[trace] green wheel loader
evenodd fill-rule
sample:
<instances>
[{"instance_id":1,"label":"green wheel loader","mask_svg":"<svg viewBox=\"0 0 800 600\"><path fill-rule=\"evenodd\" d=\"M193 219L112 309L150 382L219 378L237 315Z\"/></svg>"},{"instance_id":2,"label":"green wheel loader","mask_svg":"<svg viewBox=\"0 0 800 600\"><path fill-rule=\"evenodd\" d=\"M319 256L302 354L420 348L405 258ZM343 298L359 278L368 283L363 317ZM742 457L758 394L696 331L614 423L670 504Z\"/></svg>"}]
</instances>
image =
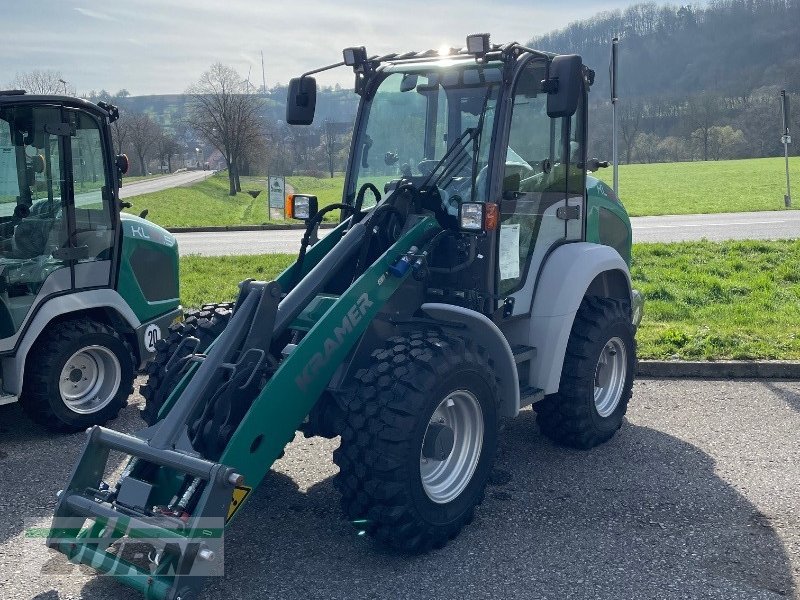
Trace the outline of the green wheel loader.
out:
<instances>
[{"instance_id":1,"label":"green wheel loader","mask_svg":"<svg viewBox=\"0 0 800 600\"><path fill-rule=\"evenodd\" d=\"M445 545L468 523L483 496L497 447L500 422L532 404L542 432L559 443L586 450L611 438L621 425L631 393L636 364L635 330L643 307L629 276L631 232L627 215L612 191L586 173L601 164L586 157L587 95L595 74L575 55L552 55L515 44L492 45L486 35L470 36L463 50L369 56L363 47L345 49L342 62L291 80L287 104L288 123L311 124L316 96L315 72L344 65L353 67L360 102L342 202L319 210L316 197L296 193L286 201L288 212L307 223L298 260L274 281L242 281L231 320L211 346L199 352L200 338L188 335L177 344L159 379L162 393L156 423L132 436L93 426L84 451L59 499L48 544L78 563L89 565L141 591L147 599L185 599L199 596L204 576L214 575L223 560L220 538L297 431L342 439L334 455L345 516L363 532L400 551L420 552ZM130 457L121 475L105 482L103 476L111 450ZM331 209L342 212L339 226L313 245L318 225ZM148 560L127 560L124 548L129 542L151 546Z\"/></svg>"},{"instance_id":2,"label":"green wheel loader","mask_svg":"<svg viewBox=\"0 0 800 600\"><path fill-rule=\"evenodd\" d=\"M119 186L122 172L127 169L127 157L113 155L109 123L118 118L118 109L108 104L95 105L76 98L28 95L21 91L2 91L0 95L0 405L18 401L35 421L55 430L75 431L113 419L127 402L137 369L152 356L162 331L182 314L179 307L177 243L167 231L141 218L120 213Z\"/></svg>"}]
</instances>

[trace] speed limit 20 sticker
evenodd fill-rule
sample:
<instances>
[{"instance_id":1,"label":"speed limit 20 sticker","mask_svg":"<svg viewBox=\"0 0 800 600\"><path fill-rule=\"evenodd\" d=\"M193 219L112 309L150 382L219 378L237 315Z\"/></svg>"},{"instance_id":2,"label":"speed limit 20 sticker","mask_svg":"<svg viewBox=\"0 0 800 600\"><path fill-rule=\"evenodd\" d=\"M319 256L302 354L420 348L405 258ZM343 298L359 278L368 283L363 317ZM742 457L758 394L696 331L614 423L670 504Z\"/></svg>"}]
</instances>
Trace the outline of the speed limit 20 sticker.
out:
<instances>
[{"instance_id":1,"label":"speed limit 20 sticker","mask_svg":"<svg viewBox=\"0 0 800 600\"><path fill-rule=\"evenodd\" d=\"M160 327L156 324L149 324L145 330L144 335L144 343L145 347L149 352L154 353L156 350L156 345L162 336Z\"/></svg>"}]
</instances>

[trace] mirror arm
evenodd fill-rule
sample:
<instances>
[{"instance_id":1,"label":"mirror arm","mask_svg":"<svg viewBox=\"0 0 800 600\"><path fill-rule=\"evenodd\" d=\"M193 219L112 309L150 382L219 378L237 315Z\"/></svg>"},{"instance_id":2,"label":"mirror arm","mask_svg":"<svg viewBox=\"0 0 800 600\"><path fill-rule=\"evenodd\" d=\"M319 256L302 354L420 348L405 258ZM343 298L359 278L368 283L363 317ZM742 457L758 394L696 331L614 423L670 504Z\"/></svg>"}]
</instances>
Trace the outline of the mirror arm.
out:
<instances>
[{"instance_id":1,"label":"mirror arm","mask_svg":"<svg viewBox=\"0 0 800 600\"><path fill-rule=\"evenodd\" d=\"M322 67L303 73L300 77L301 82L306 77L317 73L322 72L343 66L346 64L342 61L337 63Z\"/></svg>"}]
</instances>

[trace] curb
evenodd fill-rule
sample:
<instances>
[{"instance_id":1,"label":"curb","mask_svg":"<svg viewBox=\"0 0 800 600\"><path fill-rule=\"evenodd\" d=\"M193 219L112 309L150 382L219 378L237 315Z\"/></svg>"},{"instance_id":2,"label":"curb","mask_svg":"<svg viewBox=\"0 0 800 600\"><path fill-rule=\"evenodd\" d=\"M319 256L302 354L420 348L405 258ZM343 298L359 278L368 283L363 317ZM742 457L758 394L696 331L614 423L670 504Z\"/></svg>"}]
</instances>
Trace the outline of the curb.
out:
<instances>
[{"instance_id":1,"label":"curb","mask_svg":"<svg viewBox=\"0 0 800 600\"><path fill-rule=\"evenodd\" d=\"M266 231L279 230L305 230L305 225L301 224L264 224L260 225L221 226L211 227L213 226L183 227L166 228L169 233L203 233L226 232ZM328 223L324 223L320 225L320 229L332 229L338 224Z\"/></svg>"},{"instance_id":2,"label":"curb","mask_svg":"<svg viewBox=\"0 0 800 600\"><path fill-rule=\"evenodd\" d=\"M637 373L639 376L659 378L695 378L718 379L800 379L800 362L780 361L735 361L673 361L639 360Z\"/></svg>"}]
</instances>

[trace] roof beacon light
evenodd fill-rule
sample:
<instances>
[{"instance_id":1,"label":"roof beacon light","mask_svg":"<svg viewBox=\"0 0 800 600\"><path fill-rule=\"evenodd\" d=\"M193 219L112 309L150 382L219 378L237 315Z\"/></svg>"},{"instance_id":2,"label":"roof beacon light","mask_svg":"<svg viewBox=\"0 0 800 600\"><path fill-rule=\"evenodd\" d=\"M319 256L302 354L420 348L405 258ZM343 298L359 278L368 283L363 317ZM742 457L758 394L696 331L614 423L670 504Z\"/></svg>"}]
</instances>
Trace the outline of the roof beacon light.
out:
<instances>
[{"instance_id":1,"label":"roof beacon light","mask_svg":"<svg viewBox=\"0 0 800 600\"><path fill-rule=\"evenodd\" d=\"M479 58L483 58L490 50L490 34L486 33L479 34L467 35L466 42L467 52Z\"/></svg>"}]
</instances>

